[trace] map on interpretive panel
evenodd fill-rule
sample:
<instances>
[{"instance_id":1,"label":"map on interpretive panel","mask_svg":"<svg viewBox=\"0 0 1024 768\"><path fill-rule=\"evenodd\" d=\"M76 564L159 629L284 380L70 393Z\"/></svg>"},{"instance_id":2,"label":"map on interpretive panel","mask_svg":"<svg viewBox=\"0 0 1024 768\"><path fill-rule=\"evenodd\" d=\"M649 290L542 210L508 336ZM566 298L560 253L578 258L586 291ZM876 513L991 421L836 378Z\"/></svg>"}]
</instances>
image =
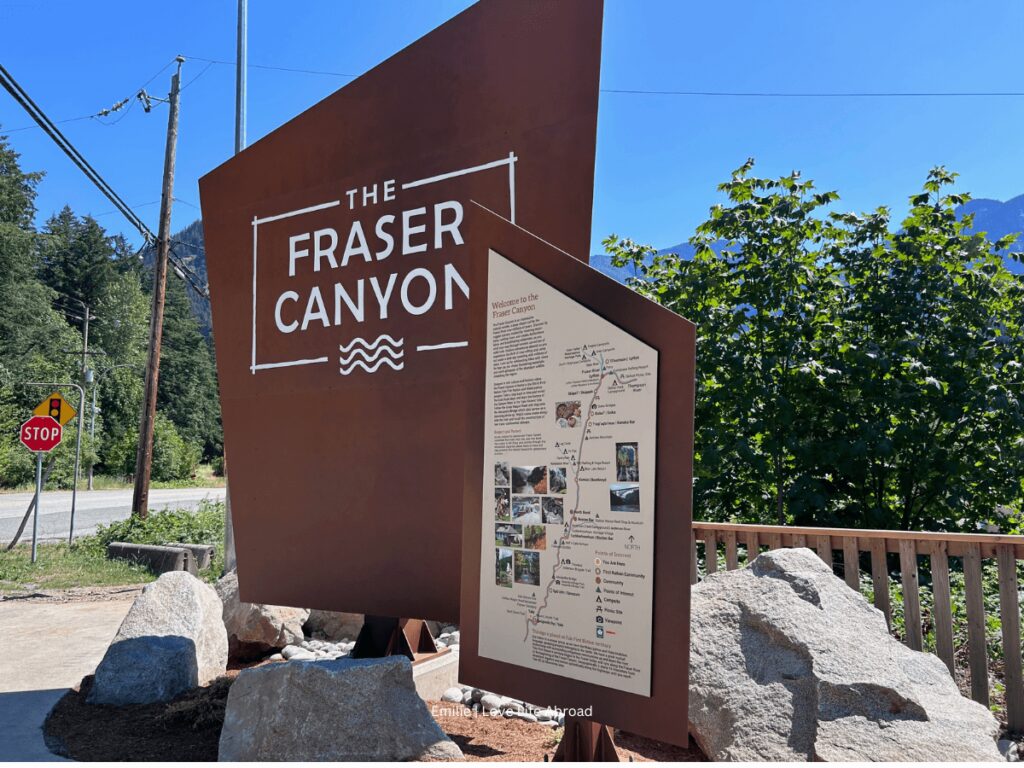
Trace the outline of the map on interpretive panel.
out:
<instances>
[{"instance_id":1,"label":"map on interpretive panel","mask_svg":"<svg viewBox=\"0 0 1024 768\"><path fill-rule=\"evenodd\" d=\"M489 253L484 492L480 604L479 655L645 696L650 696L658 353L653 349L493 251Z\"/></svg>"}]
</instances>

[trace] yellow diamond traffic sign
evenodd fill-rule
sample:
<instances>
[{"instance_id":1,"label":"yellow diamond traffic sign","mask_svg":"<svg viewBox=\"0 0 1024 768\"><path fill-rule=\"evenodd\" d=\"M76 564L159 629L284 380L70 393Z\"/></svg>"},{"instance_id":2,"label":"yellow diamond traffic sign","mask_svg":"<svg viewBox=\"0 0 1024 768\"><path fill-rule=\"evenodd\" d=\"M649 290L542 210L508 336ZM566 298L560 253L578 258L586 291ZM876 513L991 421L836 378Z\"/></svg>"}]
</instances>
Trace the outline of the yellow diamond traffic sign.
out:
<instances>
[{"instance_id":1,"label":"yellow diamond traffic sign","mask_svg":"<svg viewBox=\"0 0 1024 768\"><path fill-rule=\"evenodd\" d=\"M76 411L63 397L60 392L55 391L41 402L34 410L33 414L37 416L50 416L59 422L62 427L77 415Z\"/></svg>"}]
</instances>

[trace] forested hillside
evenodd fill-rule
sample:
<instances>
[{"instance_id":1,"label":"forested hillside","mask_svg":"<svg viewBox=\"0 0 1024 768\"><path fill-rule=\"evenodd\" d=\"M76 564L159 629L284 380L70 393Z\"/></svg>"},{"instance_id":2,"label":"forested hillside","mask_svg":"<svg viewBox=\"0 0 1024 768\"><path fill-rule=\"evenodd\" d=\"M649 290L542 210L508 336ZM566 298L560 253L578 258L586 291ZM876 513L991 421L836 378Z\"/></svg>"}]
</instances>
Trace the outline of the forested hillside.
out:
<instances>
[{"instance_id":1,"label":"forested hillside","mask_svg":"<svg viewBox=\"0 0 1024 768\"><path fill-rule=\"evenodd\" d=\"M45 180L43 173L21 169L19 156L5 137L0 136L0 488L30 483L34 466L31 454L17 443L17 427L50 389L25 384L34 381L83 383L82 360L84 306L89 307L89 366L95 372L95 385L86 385L86 412L66 427L64 443L57 449L51 485L68 486L71 479L75 430L84 423L83 464L95 463L95 470L123 476L133 472L143 386L151 297L151 274L141 257L120 235L108 233L93 217L80 216L67 207L51 215L39 230L34 226L36 187ZM212 459L222 454L219 404L211 343L197 320L183 281L172 274L168 279L153 476L157 480L183 479L192 474L201 458ZM95 438L89 438L93 387L96 395ZM77 391L65 386L61 392L77 408ZM188 230L178 239L187 242Z\"/></svg>"}]
</instances>

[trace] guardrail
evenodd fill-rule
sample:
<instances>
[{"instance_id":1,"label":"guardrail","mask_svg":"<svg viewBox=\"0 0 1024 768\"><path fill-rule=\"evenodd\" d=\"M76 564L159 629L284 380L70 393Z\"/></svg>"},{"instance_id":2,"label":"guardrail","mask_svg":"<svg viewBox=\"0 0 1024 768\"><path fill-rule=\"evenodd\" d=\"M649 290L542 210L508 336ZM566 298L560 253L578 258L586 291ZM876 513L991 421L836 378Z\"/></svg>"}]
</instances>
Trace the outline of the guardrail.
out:
<instances>
[{"instance_id":1,"label":"guardrail","mask_svg":"<svg viewBox=\"0 0 1024 768\"><path fill-rule=\"evenodd\" d=\"M870 553L870 569L875 605L891 624L888 553L898 554L906 632L904 642L912 649L923 650L919 570L921 558L927 558L932 584L935 652L957 679L949 573L951 557L962 561L967 619L967 652L972 698L988 707L990 698L985 631L985 611L982 578L982 560L995 559L998 568L999 612L1001 619L1007 725L1012 732L1024 732L1024 675L1022 669L1020 604L1018 595L1017 560L1024 560L1024 536L843 529L693 522L691 583L698 582L698 544L703 551L705 566L707 574L718 570L718 554L722 549L727 570L739 568L741 553L746 562L763 549L810 547L853 589L860 591L860 553Z\"/></svg>"}]
</instances>

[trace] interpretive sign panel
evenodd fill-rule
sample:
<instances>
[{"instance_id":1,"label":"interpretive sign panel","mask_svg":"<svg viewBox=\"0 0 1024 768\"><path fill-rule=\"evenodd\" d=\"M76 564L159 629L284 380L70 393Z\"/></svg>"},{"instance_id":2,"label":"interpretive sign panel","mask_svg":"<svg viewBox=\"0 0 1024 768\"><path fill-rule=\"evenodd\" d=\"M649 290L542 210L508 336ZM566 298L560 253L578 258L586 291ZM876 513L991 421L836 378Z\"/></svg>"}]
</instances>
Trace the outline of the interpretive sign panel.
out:
<instances>
[{"instance_id":1,"label":"interpretive sign panel","mask_svg":"<svg viewBox=\"0 0 1024 768\"><path fill-rule=\"evenodd\" d=\"M466 510L464 543L460 681L674 743L686 745L695 337L693 324L640 296L495 213L475 205L467 210L465 229L473 264L471 290L488 299L475 305L470 346L477 366L486 373L469 397L477 443L467 445Z\"/></svg>"},{"instance_id":2,"label":"interpretive sign panel","mask_svg":"<svg viewBox=\"0 0 1024 768\"><path fill-rule=\"evenodd\" d=\"M459 611L463 475L467 412L465 392L479 373L469 365L469 248L462 222L471 199L482 202L563 248L585 255L590 231L602 8L596 0L483 0L248 148L201 180L204 229L241 595L244 600L391 616L457 620Z\"/></svg>"},{"instance_id":3,"label":"interpretive sign panel","mask_svg":"<svg viewBox=\"0 0 1024 768\"><path fill-rule=\"evenodd\" d=\"M488 255L487 307L488 311L484 486L488 492L482 511L479 653L483 656L649 696L652 604L658 360L657 351L492 250Z\"/></svg>"}]
</instances>

